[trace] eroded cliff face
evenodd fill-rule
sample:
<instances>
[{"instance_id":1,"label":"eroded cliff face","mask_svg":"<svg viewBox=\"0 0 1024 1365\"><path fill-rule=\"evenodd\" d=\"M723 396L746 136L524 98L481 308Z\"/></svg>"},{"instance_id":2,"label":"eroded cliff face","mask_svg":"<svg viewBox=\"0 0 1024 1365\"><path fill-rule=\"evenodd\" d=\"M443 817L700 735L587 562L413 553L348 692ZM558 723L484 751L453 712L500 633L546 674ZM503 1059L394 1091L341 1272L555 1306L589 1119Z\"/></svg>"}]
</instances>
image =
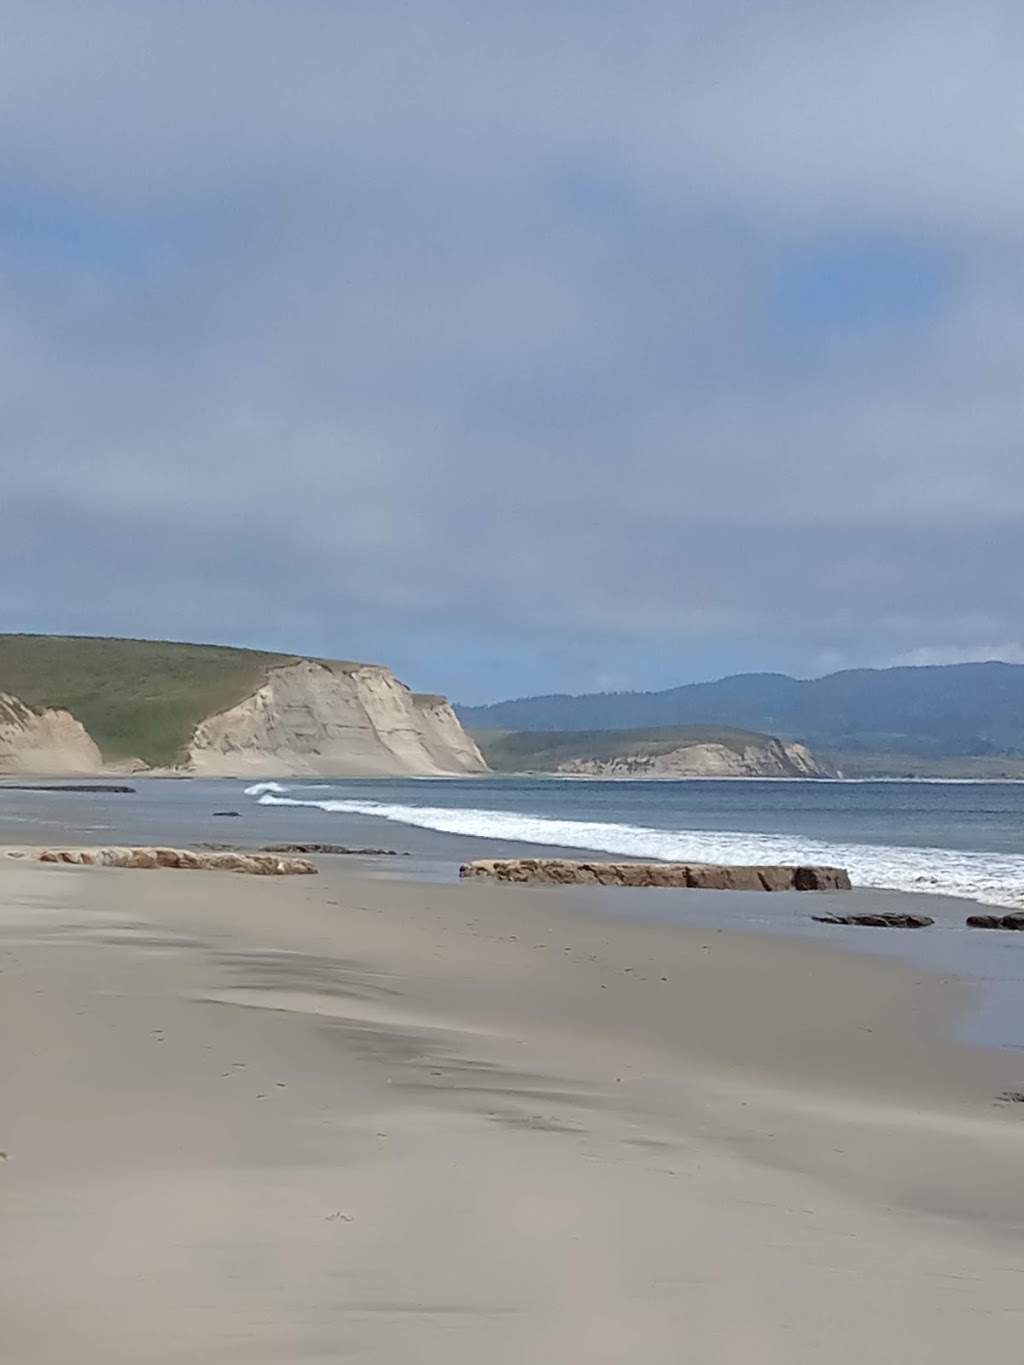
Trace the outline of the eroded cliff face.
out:
<instances>
[{"instance_id":1,"label":"eroded cliff face","mask_svg":"<svg viewBox=\"0 0 1024 1365\"><path fill-rule=\"evenodd\" d=\"M37 713L9 694L0 692L0 772L48 776L100 773L103 766L100 751L83 726L68 711L49 709Z\"/></svg>"},{"instance_id":2,"label":"eroded cliff face","mask_svg":"<svg viewBox=\"0 0 1024 1365\"><path fill-rule=\"evenodd\" d=\"M447 699L441 696L413 694L412 698L419 722L419 730L425 749L444 771L452 771L453 760L458 766L453 771L472 773L486 771L487 764L474 740L466 733Z\"/></svg>"},{"instance_id":3,"label":"eroded cliff face","mask_svg":"<svg viewBox=\"0 0 1024 1365\"><path fill-rule=\"evenodd\" d=\"M465 774L487 771L481 754L443 698L415 696L384 667L371 665L343 665L301 660L271 669L265 683L253 695L228 710L205 719L197 728L189 746L185 770L208 776L364 776Z\"/></svg>"},{"instance_id":4,"label":"eroded cliff face","mask_svg":"<svg viewBox=\"0 0 1024 1365\"><path fill-rule=\"evenodd\" d=\"M696 744L684 746L666 753L623 755L610 759L572 759L559 765L558 772L568 775L583 775L613 778L749 777L835 777L835 771L816 757L804 746L772 739L737 750L718 744Z\"/></svg>"}]
</instances>

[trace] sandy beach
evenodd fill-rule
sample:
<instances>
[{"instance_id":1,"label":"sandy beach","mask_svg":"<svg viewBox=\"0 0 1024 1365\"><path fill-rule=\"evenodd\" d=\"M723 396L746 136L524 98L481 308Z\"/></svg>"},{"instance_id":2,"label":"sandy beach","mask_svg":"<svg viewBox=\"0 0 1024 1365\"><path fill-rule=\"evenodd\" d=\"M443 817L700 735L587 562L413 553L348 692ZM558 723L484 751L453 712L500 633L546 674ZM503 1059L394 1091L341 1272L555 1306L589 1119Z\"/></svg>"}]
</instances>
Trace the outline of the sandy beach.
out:
<instances>
[{"instance_id":1,"label":"sandy beach","mask_svg":"<svg viewBox=\"0 0 1024 1365\"><path fill-rule=\"evenodd\" d=\"M967 989L905 966L794 941L616 918L590 910L582 894L362 880L335 862L310 880L49 867L0 859L0 1293L5 1359L16 1365L256 1360L278 1362L671 1362L859 1365L867 1356L908 1365L1013 1358L1024 1322L1024 1106L997 1100L1024 1087L1024 1057L956 1044L950 1031Z\"/></svg>"}]
</instances>

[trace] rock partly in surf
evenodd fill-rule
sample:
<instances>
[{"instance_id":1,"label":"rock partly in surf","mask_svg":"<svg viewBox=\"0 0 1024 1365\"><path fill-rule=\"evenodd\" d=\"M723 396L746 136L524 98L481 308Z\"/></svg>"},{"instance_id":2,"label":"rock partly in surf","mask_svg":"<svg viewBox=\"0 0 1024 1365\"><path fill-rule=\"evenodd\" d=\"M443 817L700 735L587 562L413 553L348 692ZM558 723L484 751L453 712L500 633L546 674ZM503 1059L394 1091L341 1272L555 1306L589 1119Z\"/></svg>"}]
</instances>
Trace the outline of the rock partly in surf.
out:
<instances>
[{"instance_id":1,"label":"rock partly in surf","mask_svg":"<svg viewBox=\"0 0 1024 1365\"><path fill-rule=\"evenodd\" d=\"M838 925L855 925L871 927L886 927L908 929L931 927L934 923L934 918L921 914L893 912L876 912L840 915L812 916L815 922Z\"/></svg>"},{"instance_id":2,"label":"rock partly in surf","mask_svg":"<svg viewBox=\"0 0 1024 1365\"><path fill-rule=\"evenodd\" d=\"M137 789L132 786L101 783L34 783L30 784L18 783L11 783L4 781L0 786L4 790L61 793L90 794L135 794Z\"/></svg>"},{"instance_id":3,"label":"rock partly in surf","mask_svg":"<svg viewBox=\"0 0 1024 1365\"><path fill-rule=\"evenodd\" d=\"M558 859L516 859L512 860L482 860L463 865L460 869L461 878L487 878L507 883L564 885L591 884L615 886L758 891L829 891L850 889L850 879L845 869L819 866L756 866L671 863L639 863L581 862Z\"/></svg>"},{"instance_id":4,"label":"rock partly in surf","mask_svg":"<svg viewBox=\"0 0 1024 1365\"><path fill-rule=\"evenodd\" d=\"M335 844L313 843L295 843L264 846L263 852L281 854L328 855L363 856L397 856L396 850L370 847L364 848L354 848Z\"/></svg>"},{"instance_id":5,"label":"rock partly in surf","mask_svg":"<svg viewBox=\"0 0 1024 1365\"><path fill-rule=\"evenodd\" d=\"M966 921L967 927L986 929L1024 931L1024 912L1014 912L1003 915L981 914L969 916Z\"/></svg>"}]
</instances>

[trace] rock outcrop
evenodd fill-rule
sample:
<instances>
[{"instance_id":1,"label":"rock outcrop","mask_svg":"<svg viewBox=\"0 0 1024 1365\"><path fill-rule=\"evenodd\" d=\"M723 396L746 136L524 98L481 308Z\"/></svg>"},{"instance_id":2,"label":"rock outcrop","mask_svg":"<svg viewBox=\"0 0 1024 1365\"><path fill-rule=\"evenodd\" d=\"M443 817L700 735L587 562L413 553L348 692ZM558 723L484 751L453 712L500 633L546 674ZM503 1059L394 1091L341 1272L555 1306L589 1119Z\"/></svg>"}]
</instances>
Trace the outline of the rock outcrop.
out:
<instances>
[{"instance_id":1,"label":"rock outcrop","mask_svg":"<svg viewBox=\"0 0 1024 1365\"><path fill-rule=\"evenodd\" d=\"M811 916L816 922L837 925L876 927L886 927L908 929L924 928L933 926L935 921L932 917L921 914L894 912L875 912L840 915Z\"/></svg>"},{"instance_id":2,"label":"rock outcrop","mask_svg":"<svg viewBox=\"0 0 1024 1365\"><path fill-rule=\"evenodd\" d=\"M557 770L561 774L610 778L754 777L776 778L783 777L837 777L837 771L799 743L787 744L773 737L767 737L761 742L750 743L739 749L716 743L687 744L666 752L623 754L610 758L575 758L559 763Z\"/></svg>"},{"instance_id":3,"label":"rock outcrop","mask_svg":"<svg viewBox=\"0 0 1024 1365\"><path fill-rule=\"evenodd\" d=\"M478 748L462 728L449 704L441 697L417 697L382 666L296 660L271 669L263 685L254 694L224 712L207 718L197 727L189 745L185 770L202 776L344 776L447 775L485 772L487 767Z\"/></svg>"},{"instance_id":4,"label":"rock outcrop","mask_svg":"<svg viewBox=\"0 0 1024 1365\"><path fill-rule=\"evenodd\" d=\"M24 791L49 793L118 795L137 794L137 789L133 786L104 783L80 783L52 782L14 783L5 780L2 785L4 791Z\"/></svg>"},{"instance_id":5,"label":"rock outcrop","mask_svg":"<svg viewBox=\"0 0 1024 1365\"><path fill-rule=\"evenodd\" d=\"M975 928L1016 931L1024 931L1024 912L1013 912L1004 915L986 914L978 914L967 917L966 927Z\"/></svg>"},{"instance_id":6,"label":"rock outcrop","mask_svg":"<svg viewBox=\"0 0 1024 1365\"><path fill-rule=\"evenodd\" d=\"M244 853L232 851L200 851L159 847L115 848L45 849L36 855L39 862L75 865L149 869L170 868L192 870L227 871L259 875L310 875L318 873L315 865L307 859L259 853Z\"/></svg>"},{"instance_id":7,"label":"rock outcrop","mask_svg":"<svg viewBox=\"0 0 1024 1365\"><path fill-rule=\"evenodd\" d=\"M83 726L66 710L56 709L33 710L10 694L0 692L0 772L43 775L92 774L101 772L103 765L100 751Z\"/></svg>"},{"instance_id":8,"label":"rock outcrop","mask_svg":"<svg viewBox=\"0 0 1024 1365\"><path fill-rule=\"evenodd\" d=\"M486 878L507 883L558 885L592 884L611 886L760 891L830 891L850 889L850 879L845 869L819 866L760 866L669 863L641 863L580 862L560 859L516 859L512 860L482 860L463 865L460 869L461 878Z\"/></svg>"},{"instance_id":9,"label":"rock outcrop","mask_svg":"<svg viewBox=\"0 0 1024 1365\"><path fill-rule=\"evenodd\" d=\"M396 850L377 847L365 847L359 848L327 843L294 843L288 844L266 845L261 851L266 853L287 854L320 855L371 857L383 856L392 857L398 856Z\"/></svg>"}]
</instances>

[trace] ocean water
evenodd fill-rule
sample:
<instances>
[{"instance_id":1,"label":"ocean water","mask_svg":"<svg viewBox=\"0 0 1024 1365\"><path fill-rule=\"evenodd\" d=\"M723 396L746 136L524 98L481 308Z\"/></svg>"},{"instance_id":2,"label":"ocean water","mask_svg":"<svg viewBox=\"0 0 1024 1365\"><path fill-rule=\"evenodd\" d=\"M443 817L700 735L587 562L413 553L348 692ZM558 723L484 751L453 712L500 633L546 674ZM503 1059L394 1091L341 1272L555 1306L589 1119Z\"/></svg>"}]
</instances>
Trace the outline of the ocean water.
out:
<instances>
[{"instance_id":1,"label":"ocean water","mask_svg":"<svg viewBox=\"0 0 1024 1365\"><path fill-rule=\"evenodd\" d=\"M130 795L25 791L0 783L0 841L41 842L60 836L88 842L323 842L387 848L445 862L543 849L658 859L735 862L817 862L846 866L856 886L964 898L1004 908L1024 908L1024 783L753 781L618 782L515 778L247 782L136 778Z\"/></svg>"},{"instance_id":2,"label":"ocean water","mask_svg":"<svg viewBox=\"0 0 1024 1365\"><path fill-rule=\"evenodd\" d=\"M246 789L245 800L279 812L318 811L325 818L319 828L342 831L352 819L377 821L392 840L412 829L504 846L515 843L643 858L742 863L809 862L845 865L856 886L962 897L1005 908L1024 908L1024 783L748 781L611 782L505 778L499 779L325 783L254 783Z\"/></svg>"}]
</instances>

